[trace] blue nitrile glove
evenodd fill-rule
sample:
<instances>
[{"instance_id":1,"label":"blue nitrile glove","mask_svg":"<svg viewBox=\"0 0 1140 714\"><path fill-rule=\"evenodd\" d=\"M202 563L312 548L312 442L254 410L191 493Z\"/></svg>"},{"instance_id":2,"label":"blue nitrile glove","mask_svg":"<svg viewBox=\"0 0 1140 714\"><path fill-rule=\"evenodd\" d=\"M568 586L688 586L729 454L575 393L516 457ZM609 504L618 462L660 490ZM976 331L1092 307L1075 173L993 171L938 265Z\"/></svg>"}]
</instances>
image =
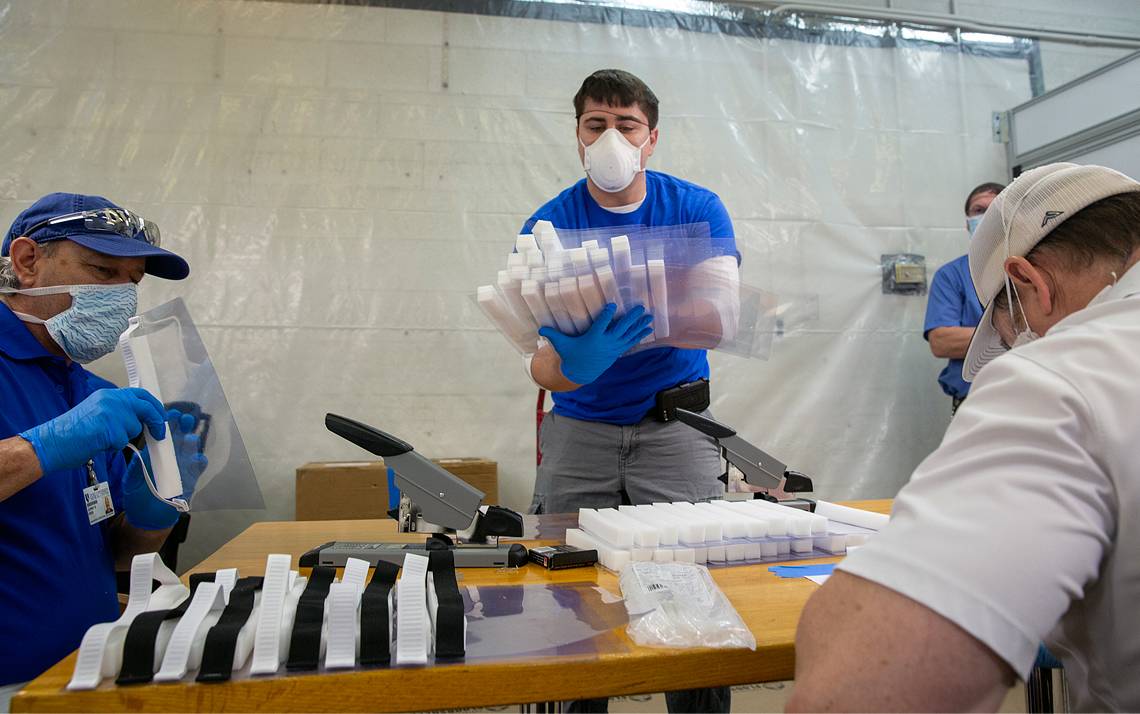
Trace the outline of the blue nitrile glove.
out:
<instances>
[{"instance_id":1,"label":"blue nitrile glove","mask_svg":"<svg viewBox=\"0 0 1140 714\"><path fill-rule=\"evenodd\" d=\"M549 340L561 359L561 371L568 380L580 385L591 384L620 357L652 333L652 315L646 315L643 306L636 305L621 318L613 321L617 306L610 302L603 310L587 331L579 336L566 335L553 328L545 327L539 330L539 334Z\"/></svg>"},{"instance_id":2,"label":"blue nitrile glove","mask_svg":"<svg viewBox=\"0 0 1140 714\"><path fill-rule=\"evenodd\" d=\"M137 388L99 389L66 413L19 434L33 446L44 473L79 467L100 453L124 448L129 441L140 434L145 424L154 437L161 439L166 433L163 404L146 390Z\"/></svg>"},{"instance_id":3,"label":"blue nitrile glove","mask_svg":"<svg viewBox=\"0 0 1140 714\"><path fill-rule=\"evenodd\" d=\"M205 454L200 452L201 438L195 431L198 425L198 418L190 413L185 413L175 409L168 409L166 413L167 421L171 429L171 436L174 440L174 448L184 490L182 496L188 503L194 492L197 482L208 466L208 459Z\"/></svg>"},{"instance_id":4,"label":"blue nitrile glove","mask_svg":"<svg viewBox=\"0 0 1140 714\"><path fill-rule=\"evenodd\" d=\"M139 465L139 457L135 456L129 464L124 485L124 496L126 517L133 526L148 530L161 530L173 526L178 518L178 510L155 497L145 482L142 470ZM208 464L208 459L198 451L200 437L194 432L198 420L192 415L172 409L165 411L183 486L182 499L187 502L191 500L196 483ZM146 467L153 480L154 474L147 449L143 449L141 453Z\"/></svg>"}]
</instances>

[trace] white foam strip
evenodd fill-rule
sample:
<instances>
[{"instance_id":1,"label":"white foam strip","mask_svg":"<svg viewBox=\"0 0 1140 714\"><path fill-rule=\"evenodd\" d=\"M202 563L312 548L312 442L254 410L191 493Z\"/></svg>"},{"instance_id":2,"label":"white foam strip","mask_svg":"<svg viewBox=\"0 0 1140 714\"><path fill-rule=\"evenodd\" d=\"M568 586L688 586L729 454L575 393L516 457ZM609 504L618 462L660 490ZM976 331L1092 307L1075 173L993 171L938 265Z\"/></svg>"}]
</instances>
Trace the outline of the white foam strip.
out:
<instances>
[{"instance_id":1,"label":"white foam strip","mask_svg":"<svg viewBox=\"0 0 1140 714\"><path fill-rule=\"evenodd\" d=\"M746 537L753 538L762 538L768 536L770 532L769 526L770 521L760 517L759 514L748 512L745 506L741 506L736 502L717 500L710 502L710 505L733 514L737 517L744 519L746 526Z\"/></svg>"},{"instance_id":2,"label":"white foam strip","mask_svg":"<svg viewBox=\"0 0 1140 714\"><path fill-rule=\"evenodd\" d=\"M539 252L539 247L536 239L533 234L519 234L516 239L516 250L520 253L527 254Z\"/></svg>"},{"instance_id":3,"label":"white foam strip","mask_svg":"<svg viewBox=\"0 0 1140 714\"><path fill-rule=\"evenodd\" d=\"M694 504L685 502L678 502L667 505L680 517L699 523L704 529L704 543L717 543L723 540L724 536L722 521L706 511L697 508Z\"/></svg>"},{"instance_id":4,"label":"white foam strip","mask_svg":"<svg viewBox=\"0 0 1140 714\"><path fill-rule=\"evenodd\" d=\"M648 562L654 559L655 548L648 548L636 547L631 550L631 557L634 562Z\"/></svg>"},{"instance_id":5,"label":"white foam strip","mask_svg":"<svg viewBox=\"0 0 1140 714\"><path fill-rule=\"evenodd\" d=\"M327 616L325 659L325 669L352 668L356 666L359 646L360 605L363 586L363 581L357 582L354 575L350 580L349 565L346 563L345 576L340 582L331 584L326 602ZM365 574L368 566L365 561L357 561L365 563Z\"/></svg>"},{"instance_id":6,"label":"white foam strip","mask_svg":"<svg viewBox=\"0 0 1140 714\"><path fill-rule=\"evenodd\" d=\"M656 528L661 546L676 546L678 542L678 526L676 522L653 510L652 506L639 506L623 505L618 508L620 513Z\"/></svg>"},{"instance_id":7,"label":"white foam strip","mask_svg":"<svg viewBox=\"0 0 1140 714\"><path fill-rule=\"evenodd\" d=\"M291 588L290 577L291 556L283 554L270 554L267 559L255 636L251 674L255 675L275 673L283 660L281 653L281 622L285 601Z\"/></svg>"},{"instance_id":8,"label":"white foam strip","mask_svg":"<svg viewBox=\"0 0 1140 714\"><path fill-rule=\"evenodd\" d=\"M817 500L815 514L837 521L876 531L882 530L889 523L889 515L876 513L844 506L830 502Z\"/></svg>"},{"instance_id":9,"label":"white foam strip","mask_svg":"<svg viewBox=\"0 0 1140 714\"><path fill-rule=\"evenodd\" d=\"M481 309L498 330L518 348L520 352L529 353L534 351L537 340L536 331L528 330L527 326L518 319L504 297L492 286L480 286L477 290L477 301Z\"/></svg>"},{"instance_id":10,"label":"white foam strip","mask_svg":"<svg viewBox=\"0 0 1140 714\"><path fill-rule=\"evenodd\" d=\"M815 536L813 540L815 548L833 554L844 554L846 550L847 535L838 534L830 534L825 536Z\"/></svg>"},{"instance_id":11,"label":"white foam strip","mask_svg":"<svg viewBox=\"0 0 1140 714\"><path fill-rule=\"evenodd\" d=\"M196 639L205 637L204 625L208 615L214 613L219 616L225 605L224 586L216 581L201 583L196 590L194 597L184 614L178 619L165 650L161 666L154 676L156 682L171 682L180 680L185 676L189 668L191 653Z\"/></svg>"},{"instance_id":12,"label":"white foam strip","mask_svg":"<svg viewBox=\"0 0 1140 714\"><path fill-rule=\"evenodd\" d=\"M429 617L427 610L426 577L428 572L429 558L408 552L405 558L400 578L397 584L396 605L396 648L394 664L399 666L410 665L425 665L431 642L431 631Z\"/></svg>"},{"instance_id":13,"label":"white foam strip","mask_svg":"<svg viewBox=\"0 0 1140 714\"><path fill-rule=\"evenodd\" d=\"M659 548L653 551L653 558L654 562L673 562L674 558L674 549L670 548Z\"/></svg>"},{"instance_id":14,"label":"white foam strip","mask_svg":"<svg viewBox=\"0 0 1140 714\"><path fill-rule=\"evenodd\" d=\"M555 319L546 301L544 292L537 281L529 279L521 283L521 294L537 323L543 327L556 327Z\"/></svg>"},{"instance_id":15,"label":"white foam strip","mask_svg":"<svg viewBox=\"0 0 1140 714\"><path fill-rule=\"evenodd\" d=\"M726 560L731 563L738 562L743 562L747 560L749 543L745 542L731 542L726 545Z\"/></svg>"},{"instance_id":16,"label":"white foam strip","mask_svg":"<svg viewBox=\"0 0 1140 714\"><path fill-rule=\"evenodd\" d=\"M535 223L532 229L533 234L548 260L550 255L561 253L563 249L554 227L550 221L540 220Z\"/></svg>"},{"instance_id":17,"label":"white foam strip","mask_svg":"<svg viewBox=\"0 0 1140 714\"><path fill-rule=\"evenodd\" d=\"M578 276L577 280L580 293L588 311L592 322L596 320L601 313L605 306L606 302L605 298L592 272L587 268L587 274Z\"/></svg>"},{"instance_id":18,"label":"white foam strip","mask_svg":"<svg viewBox=\"0 0 1140 714\"><path fill-rule=\"evenodd\" d=\"M670 327L668 315L668 303L666 283L665 261L656 259L647 261L648 276L652 299L654 319L653 326L655 335L660 339L668 337L670 333Z\"/></svg>"},{"instance_id":19,"label":"white foam strip","mask_svg":"<svg viewBox=\"0 0 1140 714\"><path fill-rule=\"evenodd\" d=\"M587 240L582 242L581 247L588 252L592 252L600 249L599 246L600 245L598 240Z\"/></svg>"},{"instance_id":20,"label":"white foam strip","mask_svg":"<svg viewBox=\"0 0 1140 714\"><path fill-rule=\"evenodd\" d=\"M150 609L169 609L188 596L189 591L163 562L157 553L137 554L132 560L128 603L122 614L115 621L95 624L88 629L81 642L72 678L67 686L69 690L93 689L106 677L116 676L122 664L122 644L128 628L138 615ZM161 584L157 591L152 592L152 583L155 579Z\"/></svg>"},{"instance_id":21,"label":"white foam strip","mask_svg":"<svg viewBox=\"0 0 1140 714\"><path fill-rule=\"evenodd\" d=\"M625 313L624 304L614 274L610 266L607 264L595 268L595 275L606 302L615 304L617 308L614 316L621 316Z\"/></svg>"},{"instance_id":22,"label":"white foam strip","mask_svg":"<svg viewBox=\"0 0 1140 714\"><path fill-rule=\"evenodd\" d=\"M579 528L621 549L631 549L634 544L632 531L622 529L595 509L579 508L578 522Z\"/></svg>"},{"instance_id":23,"label":"white foam strip","mask_svg":"<svg viewBox=\"0 0 1140 714\"><path fill-rule=\"evenodd\" d=\"M684 562L695 563L696 561L694 549L690 548L679 547L673 550L673 557L675 562Z\"/></svg>"},{"instance_id":24,"label":"white foam strip","mask_svg":"<svg viewBox=\"0 0 1140 714\"><path fill-rule=\"evenodd\" d=\"M652 313L652 304L650 296L646 266L642 264L632 265L629 276L631 287L631 300L634 305L642 305L647 313ZM644 339L641 344L649 343L654 341L655 337L651 334Z\"/></svg>"},{"instance_id":25,"label":"white foam strip","mask_svg":"<svg viewBox=\"0 0 1140 714\"><path fill-rule=\"evenodd\" d=\"M748 537L751 529L750 520L746 517L719 507L711 503L696 503L695 507L706 512L709 517L718 520L722 523L722 531L724 539L735 539Z\"/></svg>"},{"instance_id":26,"label":"white foam strip","mask_svg":"<svg viewBox=\"0 0 1140 714\"><path fill-rule=\"evenodd\" d=\"M782 506L779 510L767 507L766 502L760 499L741 501L746 507L762 514L770 514L772 518L779 517L785 520L787 534L798 537L810 536L812 531L812 524L810 520L799 517L787 512L793 510Z\"/></svg>"},{"instance_id":27,"label":"white foam strip","mask_svg":"<svg viewBox=\"0 0 1140 714\"><path fill-rule=\"evenodd\" d=\"M794 553L810 553L813 549L813 538L797 538L792 541L791 550Z\"/></svg>"},{"instance_id":28,"label":"white foam strip","mask_svg":"<svg viewBox=\"0 0 1140 714\"><path fill-rule=\"evenodd\" d=\"M632 260L632 253L628 236L623 235L612 238L610 243L613 260L613 270L615 275L620 282L624 276L628 274L631 268Z\"/></svg>"},{"instance_id":29,"label":"white foam strip","mask_svg":"<svg viewBox=\"0 0 1140 714\"><path fill-rule=\"evenodd\" d=\"M610 509L598 509L600 514L619 528L629 531L633 537L633 543L634 547L653 548L660 546L660 536L658 528L651 524L633 518L628 514L612 508Z\"/></svg>"},{"instance_id":30,"label":"white foam strip","mask_svg":"<svg viewBox=\"0 0 1140 714\"><path fill-rule=\"evenodd\" d=\"M508 305L516 323L519 327L521 332L526 332L537 329L537 325L534 321L529 308L522 297L521 292L521 286L522 280L527 279L527 268L523 267L518 275L513 275L506 271L498 271L498 286Z\"/></svg>"},{"instance_id":31,"label":"white foam strip","mask_svg":"<svg viewBox=\"0 0 1140 714\"><path fill-rule=\"evenodd\" d=\"M579 290L576 277L564 277L559 280L559 294L565 307L579 334L588 330L591 324L590 314Z\"/></svg>"},{"instance_id":32,"label":"white foam strip","mask_svg":"<svg viewBox=\"0 0 1140 714\"><path fill-rule=\"evenodd\" d=\"M824 535L828 533L828 521L826 517L800 509L769 502L762 499L754 499L744 503L784 515L791 520L801 520L809 522L809 532L818 535Z\"/></svg>"},{"instance_id":33,"label":"white foam strip","mask_svg":"<svg viewBox=\"0 0 1140 714\"><path fill-rule=\"evenodd\" d=\"M565 306L560 293L558 280L553 280L543 285L543 290L546 301L554 319L558 330L564 334L573 336L579 334L576 326Z\"/></svg>"},{"instance_id":34,"label":"white foam strip","mask_svg":"<svg viewBox=\"0 0 1140 714\"><path fill-rule=\"evenodd\" d=\"M646 510L656 519L662 520L675 526L677 530L678 542L691 545L704 543L704 526L687 518L673 511L670 504L654 504L637 506L638 511Z\"/></svg>"}]
</instances>

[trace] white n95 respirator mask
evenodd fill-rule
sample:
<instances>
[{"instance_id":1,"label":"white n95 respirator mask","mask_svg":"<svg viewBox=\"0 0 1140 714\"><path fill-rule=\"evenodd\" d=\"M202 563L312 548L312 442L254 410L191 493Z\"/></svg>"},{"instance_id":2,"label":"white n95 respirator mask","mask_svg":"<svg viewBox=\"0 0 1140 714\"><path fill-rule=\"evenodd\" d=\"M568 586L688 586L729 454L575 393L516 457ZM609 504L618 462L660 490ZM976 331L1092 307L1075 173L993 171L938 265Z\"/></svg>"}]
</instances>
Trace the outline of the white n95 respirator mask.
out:
<instances>
[{"instance_id":1,"label":"white n95 respirator mask","mask_svg":"<svg viewBox=\"0 0 1140 714\"><path fill-rule=\"evenodd\" d=\"M649 137L639 146L634 146L615 128L608 128L591 144L587 146L578 138L584 149L583 164L586 173L598 188L609 193L615 193L623 190L630 185L641 170L641 151L649 141Z\"/></svg>"}]
</instances>

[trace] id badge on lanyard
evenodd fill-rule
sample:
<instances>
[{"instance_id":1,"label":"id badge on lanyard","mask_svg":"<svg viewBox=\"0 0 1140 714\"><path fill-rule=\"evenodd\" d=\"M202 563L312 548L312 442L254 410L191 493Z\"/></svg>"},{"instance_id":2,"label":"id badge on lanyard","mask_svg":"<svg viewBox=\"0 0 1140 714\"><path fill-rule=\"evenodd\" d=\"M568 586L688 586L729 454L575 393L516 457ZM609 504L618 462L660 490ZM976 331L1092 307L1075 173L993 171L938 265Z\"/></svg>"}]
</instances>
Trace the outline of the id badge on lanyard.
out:
<instances>
[{"instance_id":1,"label":"id badge on lanyard","mask_svg":"<svg viewBox=\"0 0 1140 714\"><path fill-rule=\"evenodd\" d=\"M115 512L108 482L99 481L96 474L93 461L89 460L86 465L88 474L88 486L82 490L89 521L91 525L99 523L113 516Z\"/></svg>"}]
</instances>

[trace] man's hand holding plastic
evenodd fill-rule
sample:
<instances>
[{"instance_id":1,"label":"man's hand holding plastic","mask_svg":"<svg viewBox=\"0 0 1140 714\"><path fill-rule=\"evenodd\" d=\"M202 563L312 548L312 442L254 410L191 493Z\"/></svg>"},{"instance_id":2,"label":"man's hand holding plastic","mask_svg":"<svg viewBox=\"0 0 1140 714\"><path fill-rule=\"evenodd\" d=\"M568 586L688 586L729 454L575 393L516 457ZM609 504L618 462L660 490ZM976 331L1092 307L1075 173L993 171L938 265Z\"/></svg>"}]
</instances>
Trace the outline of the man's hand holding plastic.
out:
<instances>
[{"instance_id":1,"label":"man's hand holding plastic","mask_svg":"<svg viewBox=\"0 0 1140 714\"><path fill-rule=\"evenodd\" d=\"M565 378L579 385L591 384L620 357L652 333L651 323L653 318L639 305L632 308L622 317L615 321L616 305L608 303L589 329L581 336L568 336L549 326L540 329L539 334L549 341L561 360L561 371Z\"/></svg>"},{"instance_id":2,"label":"man's hand holding plastic","mask_svg":"<svg viewBox=\"0 0 1140 714\"><path fill-rule=\"evenodd\" d=\"M123 449L129 441L140 434L145 426L155 438L160 439L166 435L165 412L162 403L146 390L135 388L100 389L67 412L45 423L22 432L19 436L32 445L44 473L80 467L95 456L104 452Z\"/></svg>"},{"instance_id":3,"label":"man's hand holding plastic","mask_svg":"<svg viewBox=\"0 0 1140 714\"><path fill-rule=\"evenodd\" d=\"M144 478L138 455L129 463L124 484L124 504L127 521L132 525L143 530L160 530L172 527L178 518L178 510L154 496ZM191 500L197 481L208 465L208 459L200 450L200 436L194 432L199 420L192 414L170 409L165 412L183 486L182 499L187 502ZM143 463L152 480L156 478L147 450L143 448L141 452Z\"/></svg>"}]
</instances>

